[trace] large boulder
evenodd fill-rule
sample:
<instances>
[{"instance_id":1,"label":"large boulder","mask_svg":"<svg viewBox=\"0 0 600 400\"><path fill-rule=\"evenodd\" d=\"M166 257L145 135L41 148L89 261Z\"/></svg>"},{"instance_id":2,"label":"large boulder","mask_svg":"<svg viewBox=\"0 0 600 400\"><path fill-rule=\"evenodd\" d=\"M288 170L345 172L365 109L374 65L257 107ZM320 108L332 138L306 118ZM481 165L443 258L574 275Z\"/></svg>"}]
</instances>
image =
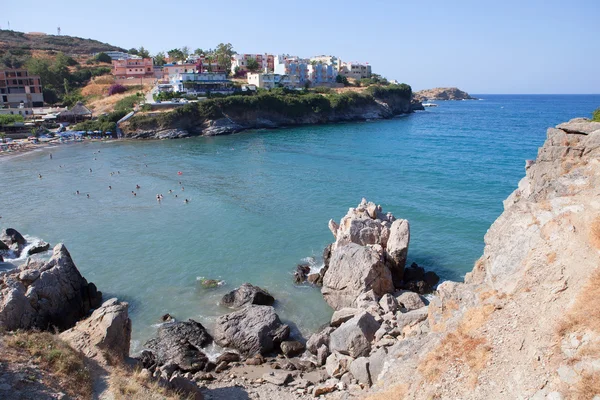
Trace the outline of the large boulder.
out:
<instances>
[{"instance_id":1,"label":"large boulder","mask_svg":"<svg viewBox=\"0 0 600 400\"><path fill-rule=\"evenodd\" d=\"M380 325L370 313L364 311L339 326L330 336L329 350L333 352L337 351L342 354L355 358L369 355L371 348L371 344Z\"/></svg>"},{"instance_id":2,"label":"large boulder","mask_svg":"<svg viewBox=\"0 0 600 400\"><path fill-rule=\"evenodd\" d=\"M394 288L391 272L384 261L382 246L363 246L353 243L334 248L328 269L323 280L322 293L326 301L333 309L338 310L345 307L353 307L355 299L361 294L373 290L376 295L380 296L386 293L393 292Z\"/></svg>"},{"instance_id":3,"label":"large boulder","mask_svg":"<svg viewBox=\"0 0 600 400\"><path fill-rule=\"evenodd\" d=\"M257 353L267 354L273 351L277 345L288 338L290 330L289 326L282 323L272 307L268 306L249 305L239 310L219 317L216 321L214 333L214 338L217 344L223 347L230 347L236 349L246 356L251 356Z\"/></svg>"},{"instance_id":4,"label":"large boulder","mask_svg":"<svg viewBox=\"0 0 600 400\"><path fill-rule=\"evenodd\" d=\"M43 241L40 241L28 248L27 255L29 256L47 251L50 247L50 244Z\"/></svg>"},{"instance_id":5,"label":"large boulder","mask_svg":"<svg viewBox=\"0 0 600 400\"><path fill-rule=\"evenodd\" d=\"M325 327L322 331L314 333L309 339L306 344L307 350L313 354L317 354L319 348L324 345L325 347L329 347L330 334L334 331L334 327Z\"/></svg>"},{"instance_id":6,"label":"large boulder","mask_svg":"<svg viewBox=\"0 0 600 400\"><path fill-rule=\"evenodd\" d=\"M24 246L26 243L26 239L16 230L12 228L8 228L3 230L0 234L0 241L4 242L8 247L16 243L21 246Z\"/></svg>"},{"instance_id":7,"label":"large boulder","mask_svg":"<svg viewBox=\"0 0 600 400\"><path fill-rule=\"evenodd\" d=\"M131 337L131 321L128 315L128 303L124 302L119 302L115 297L102 304L100 308L96 309L91 316L82 321L78 322L76 326L60 334L61 339L65 340L75 349L84 353L87 357L94 358L99 361L107 361L105 356L116 357L123 359L129 356L130 343Z\"/></svg>"},{"instance_id":8,"label":"large boulder","mask_svg":"<svg viewBox=\"0 0 600 400\"><path fill-rule=\"evenodd\" d=\"M30 262L7 274L0 277L0 329L10 330L35 328L44 330L55 328L62 331L74 326L76 322L88 315L91 309L99 307L101 303L102 293L98 291L93 283L88 283L78 271L66 247L62 243L53 248L53 254L48 262Z\"/></svg>"},{"instance_id":9,"label":"large boulder","mask_svg":"<svg viewBox=\"0 0 600 400\"><path fill-rule=\"evenodd\" d=\"M408 221L404 219L398 219L391 224L389 237L386 248L386 256L392 275L394 284L396 287L400 287L403 277L407 257L410 238L410 230Z\"/></svg>"},{"instance_id":10,"label":"large boulder","mask_svg":"<svg viewBox=\"0 0 600 400\"><path fill-rule=\"evenodd\" d=\"M268 306L273 304L275 300L273 296L269 294L266 290L248 283L244 283L238 288L224 295L221 301L221 305L232 308L239 308L247 304L264 305Z\"/></svg>"},{"instance_id":11,"label":"large boulder","mask_svg":"<svg viewBox=\"0 0 600 400\"><path fill-rule=\"evenodd\" d=\"M205 367L208 362L206 355L202 352L202 348L206 346L212 342L212 338L202 324L190 319L189 321L168 323L160 327L157 333L157 337L146 342L145 347L151 350L154 354L159 365L171 365L175 366L180 370L193 372L201 370Z\"/></svg>"}]
</instances>

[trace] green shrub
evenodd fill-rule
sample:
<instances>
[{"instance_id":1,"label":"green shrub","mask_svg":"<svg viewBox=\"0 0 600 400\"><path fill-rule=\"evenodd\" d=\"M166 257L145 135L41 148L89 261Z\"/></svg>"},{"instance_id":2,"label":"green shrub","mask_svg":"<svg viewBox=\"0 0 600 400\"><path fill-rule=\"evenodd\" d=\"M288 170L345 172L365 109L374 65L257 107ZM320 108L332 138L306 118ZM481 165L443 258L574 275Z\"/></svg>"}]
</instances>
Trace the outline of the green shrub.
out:
<instances>
[{"instance_id":1,"label":"green shrub","mask_svg":"<svg viewBox=\"0 0 600 400\"><path fill-rule=\"evenodd\" d=\"M4 125L8 125L12 124L16 122L24 122L24 119L22 115L16 114L17 115L9 114L0 114L0 126Z\"/></svg>"},{"instance_id":2,"label":"green shrub","mask_svg":"<svg viewBox=\"0 0 600 400\"><path fill-rule=\"evenodd\" d=\"M600 122L600 107L594 111L592 115L592 121Z\"/></svg>"},{"instance_id":3,"label":"green shrub","mask_svg":"<svg viewBox=\"0 0 600 400\"><path fill-rule=\"evenodd\" d=\"M135 95L128 96L116 102L114 107L115 111L126 111L128 112L134 109L134 105L138 103L141 97L137 94Z\"/></svg>"},{"instance_id":4,"label":"green shrub","mask_svg":"<svg viewBox=\"0 0 600 400\"><path fill-rule=\"evenodd\" d=\"M97 61L105 63L111 63L112 61L111 57L106 54L107 53L102 52L98 54L97 54L95 58Z\"/></svg>"}]
</instances>

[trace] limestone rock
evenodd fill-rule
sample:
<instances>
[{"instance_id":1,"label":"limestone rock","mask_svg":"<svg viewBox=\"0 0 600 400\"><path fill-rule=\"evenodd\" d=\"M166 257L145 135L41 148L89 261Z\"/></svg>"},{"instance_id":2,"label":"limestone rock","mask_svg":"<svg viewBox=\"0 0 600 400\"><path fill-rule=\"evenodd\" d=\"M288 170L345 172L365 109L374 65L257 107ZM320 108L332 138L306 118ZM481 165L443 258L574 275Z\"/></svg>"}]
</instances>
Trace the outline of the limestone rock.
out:
<instances>
[{"instance_id":1,"label":"limestone rock","mask_svg":"<svg viewBox=\"0 0 600 400\"><path fill-rule=\"evenodd\" d=\"M401 330L405 327L417 323L424 321L428 318L428 309L425 307L404 313L399 312L396 314L397 328Z\"/></svg>"},{"instance_id":2,"label":"limestone rock","mask_svg":"<svg viewBox=\"0 0 600 400\"><path fill-rule=\"evenodd\" d=\"M371 348L371 344L380 325L375 320L371 314L364 311L344 323L331 334L329 347L332 352L336 351L342 354L356 358L362 356L368 356Z\"/></svg>"},{"instance_id":3,"label":"limestone rock","mask_svg":"<svg viewBox=\"0 0 600 400\"><path fill-rule=\"evenodd\" d=\"M334 312L331 318L330 325L333 327L337 327L344 323L352 318L362 310L358 308L353 308L345 307Z\"/></svg>"},{"instance_id":4,"label":"limestone rock","mask_svg":"<svg viewBox=\"0 0 600 400\"><path fill-rule=\"evenodd\" d=\"M235 348L244 355L251 356L257 353L266 354L272 351L276 345L280 343L288 337L290 330L289 326L282 323L272 307L268 306L249 305L241 309L226 315L221 316L216 320L214 336L215 340L220 346Z\"/></svg>"},{"instance_id":5,"label":"limestone rock","mask_svg":"<svg viewBox=\"0 0 600 400\"><path fill-rule=\"evenodd\" d=\"M586 118L574 118L567 122L559 124L556 128L564 131L568 133L583 134L590 134L595 131L600 130L600 122L595 122L590 120Z\"/></svg>"},{"instance_id":6,"label":"limestone rock","mask_svg":"<svg viewBox=\"0 0 600 400\"><path fill-rule=\"evenodd\" d=\"M290 382L292 378L291 374L289 372L277 371L272 371L267 373L263 374L262 379L267 382L280 386L283 386Z\"/></svg>"},{"instance_id":7,"label":"limestone rock","mask_svg":"<svg viewBox=\"0 0 600 400\"><path fill-rule=\"evenodd\" d=\"M203 396L197 384L190 380L184 377L180 376L173 376L169 381L169 386L176 391L187 395L186 399L187 398L195 400L202 400Z\"/></svg>"},{"instance_id":8,"label":"limestone rock","mask_svg":"<svg viewBox=\"0 0 600 400\"><path fill-rule=\"evenodd\" d=\"M423 300L419 294L413 292L405 291L396 297L397 301L406 311L410 311L419 309L426 306L425 302Z\"/></svg>"},{"instance_id":9,"label":"limestone rock","mask_svg":"<svg viewBox=\"0 0 600 400\"><path fill-rule=\"evenodd\" d=\"M82 321L78 322L76 326L60 334L61 339L67 341L71 347L84 353L87 357L94 358L98 360L106 361L104 355L108 354L123 359L129 356L129 352L131 337L131 321L128 315L128 303L124 302L119 302L115 297L103 303L100 307L93 312L91 316Z\"/></svg>"},{"instance_id":10,"label":"limestone rock","mask_svg":"<svg viewBox=\"0 0 600 400\"><path fill-rule=\"evenodd\" d=\"M389 264L395 286L399 287L402 283L410 239L410 232L409 221L402 219L398 219L391 224L389 237L386 248L386 258Z\"/></svg>"},{"instance_id":11,"label":"limestone rock","mask_svg":"<svg viewBox=\"0 0 600 400\"><path fill-rule=\"evenodd\" d=\"M325 274L323 282L322 293L327 303L336 310L346 307L352 307L356 298L363 293L373 290L375 294L380 296L394 290L391 273L383 259L382 253L375 248L363 246L353 243L334 249L331 259L329 268Z\"/></svg>"},{"instance_id":12,"label":"limestone rock","mask_svg":"<svg viewBox=\"0 0 600 400\"><path fill-rule=\"evenodd\" d=\"M235 362L240 361L240 355L236 353L230 352L226 352L218 356L215 363L218 364L224 361L229 363L231 362Z\"/></svg>"},{"instance_id":13,"label":"limestone rock","mask_svg":"<svg viewBox=\"0 0 600 400\"><path fill-rule=\"evenodd\" d=\"M221 305L232 308L239 308L247 304L266 305L271 305L274 303L275 299L266 291L257 286L252 285L249 283L245 283L238 288L224 295L221 301Z\"/></svg>"},{"instance_id":14,"label":"limestone rock","mask_svg":"<svg viewBox=\"0 0 600 400\"><path fill-rule=\"evenodd\" d=\"M280 345L281 350L283 354L287 357L293 357L301 354L305 350L305 346L301 343L297 341L283 341Z\"/></svg>"},{"instance_id":15,"label":"limestone rock","mask_svg":"<svg viewBox=\"0 0 600 400\"><path fill-rule=\"evenodd\" d=\"M157 337L146 342L145 347L149 348L156 356L159 365L174 365L179 369L185 371L197 372L205 368L208 361L206 355L202 352L202 348L211 343L212 339L205 328L199 323L190 319L189 321L168 323L160 327L157 332Z\"/></svg>"},{"instance_id":16,"label":"limestone rock","mask_svg":"<svg viewBox=\"0 0 600 400\"><path fill-rule=\"evenodd\" d=\"M388 353L385 347L381 347L372 353L369 357L369 373L372 385L376 384L377 381L384 367L387 357Z\"/></svg>"},{"instance_id":17,"label":"limestone rock","mask_svg":"<svg viewBox=\"0 0 600 400\"><path fill-rule=\"evenodd\" d=\"M384 313L388 313L389 312L394 313L397 311L398 307L398 303L395 297L388 293L382 296L379 302L379 305L384 312Z\"/></svg>"},{"instance_id":18,"label":"limestone rock","mask_svg":"<svg viewBox=\"0 0 600 400\"><path fill-rule=\"evenodd\" d=\"M72 327L79 320L87 315L92 308L96 308L101 305L102 294L98 291L93 283L88 283L81 275L77 269L66 247L62 243L53 248L53 254L48 262L31 263L5 275L4 282L0 290L0 328L8 330L37 328L43 330L55 327L62 331ZM25 271L30 271L23 274L25 281L21 281L19 277Z\"/></svg>"},{"instance_id":19,"label":"limestone rock","mask_svg":"<svg viewBox=\"0 0 600 400\"><path fill-rule=\"evenodd\" d=\"M355 379L356 379L361 383L367 386L371 386L372 383L369 371L369 358L365 357L360 357L351 362L349 366L349 371Z\"/></svg>"},{"instance_id":20,"label":"limestone rock","mask_svg":"<svg viewBox=\"0 0 600 400\"><path fill-rule=\"evenodd\" d=\"M329 376L336 378L340 378L342 375L348 371L348 367L353 360L351 357L334 352L326 358L325 368Z\"/></svg>"},{"instance_id":21,"label":"limestone rock","mask_svg":"<svg viewBox=\"0 0 600 400\"><path fill-rule=\"evenodd\" d=\"M326 360L329 355L330 354L327 346L323 344L317 350L317 355L316 353L317 359L317 366L321 366L325 365L326 361Z\"/></svg>"}]
</instances>

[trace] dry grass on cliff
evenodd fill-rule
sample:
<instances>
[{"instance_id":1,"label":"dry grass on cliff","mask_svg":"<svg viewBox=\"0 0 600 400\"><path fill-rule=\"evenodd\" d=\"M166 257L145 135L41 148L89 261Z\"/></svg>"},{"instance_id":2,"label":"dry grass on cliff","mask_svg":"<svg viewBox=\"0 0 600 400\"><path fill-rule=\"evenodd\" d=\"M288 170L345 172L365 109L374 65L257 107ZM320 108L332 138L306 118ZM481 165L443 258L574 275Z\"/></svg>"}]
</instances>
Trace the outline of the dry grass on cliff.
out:
<instances>
[{"instance_id":1,"label":"dry grass on cliff","mask_svg":"<svg viewBox=\"0 0 600 400\"><path fill-rule=\"evenodd\" d=\"M179 394L174 391L161 386L158 381L144 378L139 371L132 371L125 367L113 369L110 378L110 390L115 400L182 400L193 399L193 395L187 395Z\"/></svg>"},{"instance_id":2,"label":"dry grass on cliff","mask_svg":"<svg viewBox=\"0 0 600 400\"><path fill-rule=\"evenodd\" d=\"M85 357L60 339L55 335L48 332L27 331L4 335L4 342L9 350L13 351L13 360L8 362L18 362L18 357L24 357L35 362L42 369L59 382L61 390L73 397L84 399L91 398L92 390L92 378L89 370L85 363ZM3 356L11 356L8 352Z\"/></svg>"},{"instance_id":3,"label":"dry grass on cliff","mask_svg":"<svg viewBox=\"0 0 600 400\"><path fill-rule=\"evenodd\" d=\"M559 323L557 331L560 336L564 336L572 332L588 329L600 334L600 268L597 268L591 275L588 281L577 297L574 304Z\"/></svg>"},{"instance_id":4,"label":"dry grass on cliff","mask_svg":"<svg viewBox=\"0 0 600 400\"><path fill-rule=\"evenodd\" d=\"M398 385L390 388L383 392L377 393L369 396L364 400L401 400L405 398L407 394L408 390L407 385Z\"/></svg>"},{"instance_id":5,"label":"dry grass on cliff","mask_svg":"<svg viewBox=\"0 0 600 400\"><path fill-rule=\"evenodd\" d=\"M600 216L595 218L590 227L590 232L589 239L592 246L597 249L600 250Z\"/></svg>"},{"instance_id":6,"label":"dry grass on cliff","mask_svg":"<svg viewBox=\"0 0 600 400\"><path fill-rule=\"evenodd\" d=\"M431 351L419 365L418 370L429 384L436 381L452 367L460 369L470 385L475 386L478 380L478 374L485 367L490 356L491 349L486 339L477 332L486 322L495 309L494 305L488 304L483 306L468 310L463 317L456 331L449 333L435 349Z\"/></svg>"},{"instance_id":7,"label":"dry grass on cliff","mask_svg":"<svg viewBox=\"0 0 600 400\"><path fill-rule=\"evenodd\" d=\"M575 387L571 398L574 400L591 400L595 398L600 392L600 372L596 372L589 374L584 374L580 380Z\"/></svg>"}]
</instances>

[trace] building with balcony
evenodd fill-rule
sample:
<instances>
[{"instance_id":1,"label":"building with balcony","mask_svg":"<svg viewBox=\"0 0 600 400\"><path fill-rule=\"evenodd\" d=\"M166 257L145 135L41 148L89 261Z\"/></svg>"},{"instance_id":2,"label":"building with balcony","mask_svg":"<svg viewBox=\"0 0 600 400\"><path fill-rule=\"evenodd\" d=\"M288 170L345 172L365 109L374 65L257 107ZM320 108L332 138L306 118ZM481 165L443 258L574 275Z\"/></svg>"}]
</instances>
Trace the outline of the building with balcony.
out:
<instances>
[{"instance_id":1,"label":"building with balcony","mask_svg":"<svg viewBox=\"0 0 600 400\"><path fill-rule=\"evenodd\" d=\"M198 66L193 63L184 63L180 64L167 64L163 65L162 69L163 79L168 80L173 76L186 73L193 73L198 72Z\"/></svg>"},{"instance_id":2,"label":"building with balcony","mask_svg":"<svg viewBox=\"0 0 600 400\"><path fill-rule=\"evenodd\" d=\"M24 107L28 108L37 107L42 107L44 103L41 80L39 76L29 75L28 71L24 69L12 69L8 70L0 70L0 108L13 108Z\"/></svg>"},{"instance_id":3,"label":"building with balcony","mask_svg":"<svg viewBox=\"0 0 600 400\"><path fill-rule=\"evenodd\" d=\"M274 73L280 75L285 75L296 76L298 81L300 85L304 85L309 82L309 78L308 69L309 61L306 59L301 59L297 57L293 56L279 55L275 56L274 63Z\"/></svg>"},{"instance_id":4,"label":"building with balcony","mask_svg":"<svg viewBox=\"0 0 600 400\"><path fill-rule=\"evenodd\" d=\"M231 73L235 73L236 69L242 72L248 71L247 65L249 60L253 59L257 61L258 65L258 71L265 72L274 72L274 61L275 57L272 55L264 53L266 54L235 54L232 58Z\"/></svg>"},{"instance_id":5,"label":"building with balcony","mask_svg":"<svg viewBox=\"0 0 600 400\"><path fill-rule=\"evenodd\" d=\"M112 61L113 67L113 74L116 79L141 78L154 78L153 58L146 58L144 59L134 59L114 60Z\"/></svg>"},{"instance_id":6,"label":"building with balcony","mask_svg":"<svg viewBox=\"0 0 600 400\"><path fill-rule=\"evenodd\" d=\"M173 92L178 92L193 95L211 93L230 93L234 90L232 82L227 79L227 75L224 73L209 73L186 72L182 73L171 75L169 82Z\"/></svg>"},{"instance_id":7,"label":"building with balcony","mask_svg":"<svg viewBox=\"0 0 600 400\"><path fill-rule=\"evenodd\" d=\"M337 70L331 65L316 62L307 66L308 78L313 86L326 85L332 84L336 82L336 78L338 74Z\"/></svg>"},{"instance_id":8,"label":"building with balcony","mask_svg":"<svg viewBox=\"0 0 600 400\"><path fill-rule=\"evenodd\" d=\"M281 87L291 89L297 88L301 86L297 75L286 75L271 73L248 73L247 76L248 84L253 85L259 88L267 89L271 89Z\"/></svg>"},{"instance_id":9,"label":"building with balcony","mask_svg":"<svg viewBox=\"0 0 600 400\"><path fill-rule=\"evenodd\" d=\"M119 60L136 59L140 60L143 58L139 56L127 53L118 51L104 51L106 52L101 52L106 54L113 60ZM99 56L97 55L101 53L94 53L93 55L94 57Z\"/></svg>"},{"instance_id":10,"label":"building with balcony","mask_svg":"<svg viewBox=\"0 0 600 400\"><path fill-rule=\"evenodd\" d=\"M348 78L358 79L367 78L371 78L371 66L367 63L363 64L354 62L341 62L340 67L339 74L347 77Z\"/></svg>"},{"instance_id":11,"label":"building with balcony","mask_svg":"<svg viewBox=\"0 0 600 400\"><path fill-rule=\"evenodd\" d=\"M338 57L329 55L322 55L318 56L315 56L311 58L310 59L310 63L316 63L328 65L332 66L335 71L337 72L340 68L340 61Z\"/></svg>"}]
</instances>

